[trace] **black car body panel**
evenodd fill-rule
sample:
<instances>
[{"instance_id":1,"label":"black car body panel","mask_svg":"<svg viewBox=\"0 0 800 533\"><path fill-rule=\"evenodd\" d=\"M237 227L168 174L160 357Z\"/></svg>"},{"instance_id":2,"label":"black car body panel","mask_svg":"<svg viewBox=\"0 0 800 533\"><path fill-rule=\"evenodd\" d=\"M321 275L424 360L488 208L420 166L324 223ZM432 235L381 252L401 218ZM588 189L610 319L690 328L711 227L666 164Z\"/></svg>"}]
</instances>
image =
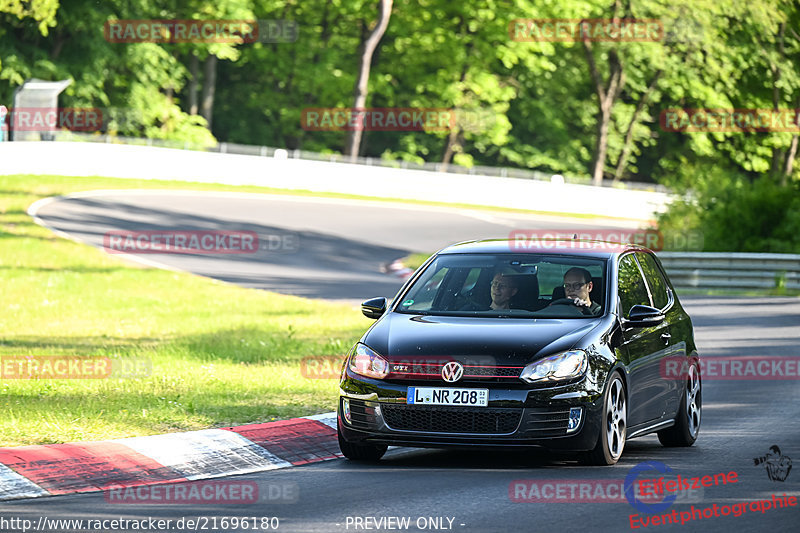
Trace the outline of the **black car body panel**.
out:
<instances>
[{"instance_id":1,"label":"black car body panel","mask_svg":"<svg viewBox=\"0 0 800 533\"><path fill-rule=\"evenodd\" d=\"M384 317L363 337L362 342L389 359L407 359L411 357L433 357L483 356L494 358L498 365L526 365L539 354L568 349L599 324L599 319L562 320L556 319L505 319L438 316L422 316L394 313Z\"/></svg>"},{"instance_id":2,"label":"black car body panel","mask_svg":"<svg viewBox=\"0 0 800 533\"><path fill-rule=\"evenodd\" d=\"M604 261L604 312L598 317L549 318L461 316L401 310L399 305L435 257L451 254L508 254L509 241L478 241L451 246L437 253L408 280L390 306L359 341L388 361L389 374L378 380L357 373L345 362L340 383L339 422L340 437L349 442L424 447L534 447L578 451L592 450L601 431L604 392L611 372L619 371L629 398L627 437L641 436L673 425L686 387L683 381L664 378L662 362L666 357L697 358L691 321L681 306L658 259L649 249L627 244L616 250L581 250L579 254L567 248L536 249L536 254L565 258L576 256ZM626 273L635 275L634 264L645 279L657 272L659 277L644 284L648 298L639 304L663 303L659 324L637 328L626 320L621 305L618 280L621 260ZM538 360L573 349L584 350L589 363L585 373L574 379L552 383L529 383L518 377L524 367ZM457 387L489 390L486 407L412 405L407 403L409 387ZM463 377L456 384L444 382L441 372L445 362L458 361L464 368ZM571 408L582 408L579 426L567 432ZM349 423L343 416L345 399L348 404ZM642 291L637 285L631 292Z\"/></svg>"}]
</instances>

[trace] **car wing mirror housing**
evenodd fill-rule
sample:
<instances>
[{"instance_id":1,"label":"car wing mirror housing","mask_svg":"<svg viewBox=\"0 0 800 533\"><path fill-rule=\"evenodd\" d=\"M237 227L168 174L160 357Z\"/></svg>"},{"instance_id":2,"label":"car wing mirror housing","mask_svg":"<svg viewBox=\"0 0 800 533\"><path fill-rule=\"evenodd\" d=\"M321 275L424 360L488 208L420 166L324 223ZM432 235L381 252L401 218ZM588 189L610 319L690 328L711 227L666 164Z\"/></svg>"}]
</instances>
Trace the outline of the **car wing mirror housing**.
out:
<instances>
[{"instance_id":1,"label":"car wing mirror housing","mask_svg":"<svg viewBox=\"0 0 800 533\"><path fill-rule=\"evenodd\" d=\"M373 319L378 319L385 313L387 306L387 298L383 297L376 297L363 302L361 306L362 313L367 317Z\"/></svg>"},{"instance_id":2,"label":"car wing mirror housing","mask_svg":"<svg viewBox=\"0 0 800 533\"><path fill-rule=\"evenodd\" d=\"M624 320L624 324L629 327L646 327L655 326L663 322L665 318L664 314L658 309L650 306L642 305L634 305L630 310L628 318Z\"/></svg>"}]
</instances>

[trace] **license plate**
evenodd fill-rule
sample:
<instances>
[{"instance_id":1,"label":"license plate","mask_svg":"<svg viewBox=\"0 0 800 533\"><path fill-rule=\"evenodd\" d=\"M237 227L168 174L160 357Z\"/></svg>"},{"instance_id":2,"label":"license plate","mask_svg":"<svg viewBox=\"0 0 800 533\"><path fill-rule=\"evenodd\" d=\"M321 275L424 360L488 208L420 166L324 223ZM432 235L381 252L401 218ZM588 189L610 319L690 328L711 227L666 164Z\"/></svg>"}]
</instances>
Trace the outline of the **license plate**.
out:
<instances>
[{"instance_id":1,"label":"license plate","mask_svg":"<svg viewBox=\"0 0 800 533\"><path fill-rule=\"evenodd\" d=\"M424 405L470 406L475 406L486 407L488 404L488 389L469 389L447 388L421 387L408 387L407 398L407 404Z\"/></svg>"}]
</instances>

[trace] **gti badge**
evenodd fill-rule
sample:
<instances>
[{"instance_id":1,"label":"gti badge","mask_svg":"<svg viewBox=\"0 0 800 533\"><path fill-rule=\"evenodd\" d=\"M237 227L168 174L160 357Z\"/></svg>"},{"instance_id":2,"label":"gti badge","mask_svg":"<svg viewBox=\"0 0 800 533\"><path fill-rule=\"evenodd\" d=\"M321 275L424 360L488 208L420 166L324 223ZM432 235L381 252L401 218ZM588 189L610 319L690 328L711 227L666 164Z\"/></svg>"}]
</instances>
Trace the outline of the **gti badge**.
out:
<instances>
[{"instance_id":1,"label":"gti badge","mask_svg":"<svg viewBox=\"0 0 800 533\"><path fill-rule=\"evenodd\" d=\"M442 376L444 381L452 383L457 381L461 379L463 375L463 367L459 362L452 361L445 364L442 369Z\"/></svg>"}]
</instances>

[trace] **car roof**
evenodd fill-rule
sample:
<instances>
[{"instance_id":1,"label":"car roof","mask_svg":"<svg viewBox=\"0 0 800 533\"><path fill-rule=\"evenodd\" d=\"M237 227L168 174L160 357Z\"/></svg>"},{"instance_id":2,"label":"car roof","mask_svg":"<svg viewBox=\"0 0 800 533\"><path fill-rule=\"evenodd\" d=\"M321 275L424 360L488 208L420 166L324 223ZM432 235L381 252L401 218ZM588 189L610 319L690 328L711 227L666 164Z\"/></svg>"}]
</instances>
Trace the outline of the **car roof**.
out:
<instances>
[{"instance_id":1,"label":"car roof","mask_svg":"<svg viewBox=\"0 0 800 533\"><path fill-rule=\"evenodd\" d=\"M639 251L652 254L652 251L642 246L628 243L616 243L607 241L570 239L539 239L528 241L518 241L507 239L486 239L461 242L445 247L437 253L442 254L469 254L528 253L559 255L570 255L606 259L614 257L629 251Z\"/></svg>"}]
</instances>

